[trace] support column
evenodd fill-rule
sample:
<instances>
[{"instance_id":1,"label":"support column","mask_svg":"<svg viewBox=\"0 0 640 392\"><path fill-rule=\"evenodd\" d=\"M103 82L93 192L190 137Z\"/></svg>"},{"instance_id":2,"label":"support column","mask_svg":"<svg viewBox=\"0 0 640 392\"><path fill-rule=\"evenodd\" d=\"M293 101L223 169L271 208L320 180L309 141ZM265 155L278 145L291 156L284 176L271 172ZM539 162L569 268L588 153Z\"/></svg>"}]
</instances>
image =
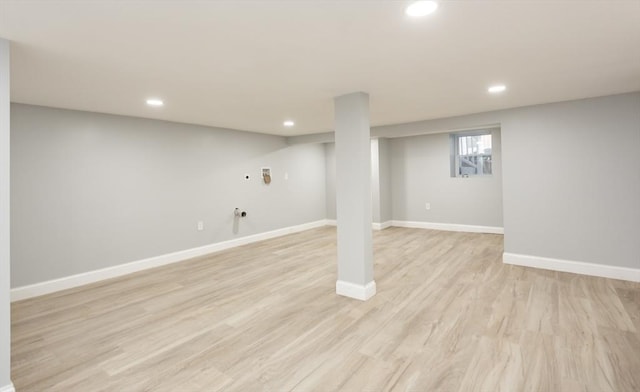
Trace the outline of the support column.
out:
<instances>
[{"instance_id":1,"label":"support column","mask_svg":"<svg viewBox=\"0 0 640 392\"><path fill-rule=\"evenodd\" d=\"M9 199L10 193L10 61L10 42L0 37L0 391L5 392L14 391L10 376L10 329L11 325L10 318L10 203Z\"/></svg>"},{"instance_id":2,"label":"support column","mask_svg":"<svg viewBox=\"0 0 640 392\"><path fill-rule=\"evenodd\" d=\"M338 256L338 279L336 283L337 294L361 300L367 300L376 294L376 286L373 276L371 176L371 152L369 110L369 97L367 93L358 92L335 98L335 133L336 177L337 238Z\"/></svg>"}]
</instances>

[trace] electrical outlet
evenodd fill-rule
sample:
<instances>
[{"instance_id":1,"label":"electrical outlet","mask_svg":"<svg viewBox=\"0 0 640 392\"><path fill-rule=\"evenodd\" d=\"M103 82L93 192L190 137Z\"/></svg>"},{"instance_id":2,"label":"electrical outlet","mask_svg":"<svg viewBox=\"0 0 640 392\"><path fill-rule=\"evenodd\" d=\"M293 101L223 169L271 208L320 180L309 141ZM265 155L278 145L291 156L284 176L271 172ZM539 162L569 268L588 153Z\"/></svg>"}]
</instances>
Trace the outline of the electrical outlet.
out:
<instances>
[{"instance_id":1,"label":"electrical outlet","mask_svg":"<svg viewBox=\"0 0 640 392\"><path fill-rule=\"evenodd\" d=\"M285 172L284 176L284 180L288 180L289 178L288 172Z\"/></svg>"},{"instance_id":2,"label":"electrical outlet","mask_svg":"<svg viewBox=\"0 0 640 392\"><path fill-rule=\"evenodd\" d=\"M430 210L431 208L431 207L430 203L426 203L425 206L426 210Z\"/></svg>"},{"instance_id":3,"label":"electrical outlet","mask_svg":"<svg viewBox=\"0 0 640 392\"><path fill-rule=\"evenodd\" d=\"M202 221L198 221L197 224L197 230L199 231L203 231L204 229L204 222Z\"/></svg>"}]
</instances>

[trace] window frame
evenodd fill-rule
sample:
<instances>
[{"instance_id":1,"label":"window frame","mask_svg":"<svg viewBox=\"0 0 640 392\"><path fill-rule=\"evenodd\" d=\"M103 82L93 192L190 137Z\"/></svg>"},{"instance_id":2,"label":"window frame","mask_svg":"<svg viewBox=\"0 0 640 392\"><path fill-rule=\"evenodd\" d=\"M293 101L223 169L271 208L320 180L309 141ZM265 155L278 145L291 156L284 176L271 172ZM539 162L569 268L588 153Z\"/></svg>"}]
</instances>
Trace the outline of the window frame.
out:
<instances>
[{"instance_id":1,"label":"window frame","mask_svg":"<svg viewBox=\"0 0 640 392\"><path fill-rule=\"evenodd\" d=\"M489 177L493 176L494 168L493 169L494 153L493 145L494 139L494 134L493 129L477 129L473 130L450 133L450 174L452 178L464 178ZM491 154L477 154L474 156L489 156L492 164L491 171L490 173L473 174L460 174L460 155L459 142L460 138L472 136L483 136L487 135L491 137L491 142L492 146L491 150Z\"/></svg>"}]
</instances>

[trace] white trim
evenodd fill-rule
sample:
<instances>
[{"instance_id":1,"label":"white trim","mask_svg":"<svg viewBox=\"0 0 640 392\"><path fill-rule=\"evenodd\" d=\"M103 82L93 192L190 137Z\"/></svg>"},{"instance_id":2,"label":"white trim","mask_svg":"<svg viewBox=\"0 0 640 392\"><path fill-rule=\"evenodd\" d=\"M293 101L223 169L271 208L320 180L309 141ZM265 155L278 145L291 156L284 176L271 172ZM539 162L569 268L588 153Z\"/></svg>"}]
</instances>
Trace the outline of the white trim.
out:
<instances>
[{"instance_id":1,"label":"white trim","mask_svg":"<svg viewBox=\"0 0 640 392\"><path fill-rule=\"evenodd\" d=\"M385 221L387 222L377 223L373 222L372 225L372 229L375 230L383 230L387 228L392 226L392 221ZM325 220L325 224L329 226L337 226L337 221L332 219L327 219Z\"/></svg>"},{"instance_id":2,"label":"white trim","mask_svg":"<svg viewBox=\"0 0 640 392\"><path fill-rule=\"evenodd\" d=\"M565 272L615 279L630 281L635 282L640 282L640 269L615 266L550 258L510 253L505 252L503 255L503 263L508 264Z\"/></svg>"},{"instance_id":3,"label":"white trim","mask_svg":"<svg viewBox=\"0 0 640 392\"><path fill-rule=\"evenodd\" d=\"M439 223L409 221L401 221L393 220L390 225L398 227L415 228L438 230L461 232L481 233L498 234L504 234L504 229L500 227L485 226Z\"/></svg>"},{"instance_id":4,"label":"white trim","mask_svg":"<svg viewBox=\"0 0 640 392\"><path fill-rule=\"evenodd\" d=\"M0 392L15 392L15 389L12 383L8 384L10 385L6 385L2 387L0 387Z\"/></svg>"},{"instance_id":5,"label":"white trim","mask_svg":"<svg viewBox=\"0 0 640 392\"><path fill-rule=\"evenodd\" d=\"M392 221L384 221L386 222L378 223L372 223L372 226L373 230L383 230L392 226Z\"/></svg>"},{"instance_id":6,"label":"white trim","mask_svg":"<svg viewBox=\"0 0 640 392\"><path fill-rule=\"evenodd\" d=\"M376 294L376 285L375 281L371 281L365 285L361 285L349 282L338 280L336 283L336 293L339 295L348 297L364 301L368 300Z\"/></svg>"},{"instance_id":7,"label":"white trim","mask_svg":"<svg viewBox=\"0 0 640 392\"><path fill-rule=\"evenodd\" d=\"M175 252L92 271L52 280L11 289L11 301L17 301L51 293L88 284L140 271L186 260L231 248L290 234L324 226L326 225L326 220L317 221L247 236L190 249Z\"/></svg>"}]
</instances>

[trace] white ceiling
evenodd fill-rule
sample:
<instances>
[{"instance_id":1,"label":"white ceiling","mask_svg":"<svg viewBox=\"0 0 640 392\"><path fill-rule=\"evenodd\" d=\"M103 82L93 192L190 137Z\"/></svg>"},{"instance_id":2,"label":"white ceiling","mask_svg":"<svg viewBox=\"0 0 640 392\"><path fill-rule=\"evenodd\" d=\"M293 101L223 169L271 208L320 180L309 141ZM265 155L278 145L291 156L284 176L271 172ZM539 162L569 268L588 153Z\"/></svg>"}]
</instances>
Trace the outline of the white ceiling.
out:
<instances>
[{"instance_id":1,"label":"white ceiling","mask_svg":"<svg viewBox=\"0 0 640 392\"><path fill-rule=\"evenodd\" d=\"M403 14L408 1L306 1L222 1L0 1L0 36L12 40L12 101L33 104L160 119L284 135L305 134L332 130L334 96L362 90L371 94L371 125L400 123L482 111L640 90L640 0L530 1L442 0L436 13L421 19L411 19ZM498 82L507 84L508 91L495 97L486 93L487 86ZM149 109L144 102L148 96L165 99L165 108ZM288 129L281 125L286 118L296 120L296 127Z\"/></svg>"}]
</instances>

